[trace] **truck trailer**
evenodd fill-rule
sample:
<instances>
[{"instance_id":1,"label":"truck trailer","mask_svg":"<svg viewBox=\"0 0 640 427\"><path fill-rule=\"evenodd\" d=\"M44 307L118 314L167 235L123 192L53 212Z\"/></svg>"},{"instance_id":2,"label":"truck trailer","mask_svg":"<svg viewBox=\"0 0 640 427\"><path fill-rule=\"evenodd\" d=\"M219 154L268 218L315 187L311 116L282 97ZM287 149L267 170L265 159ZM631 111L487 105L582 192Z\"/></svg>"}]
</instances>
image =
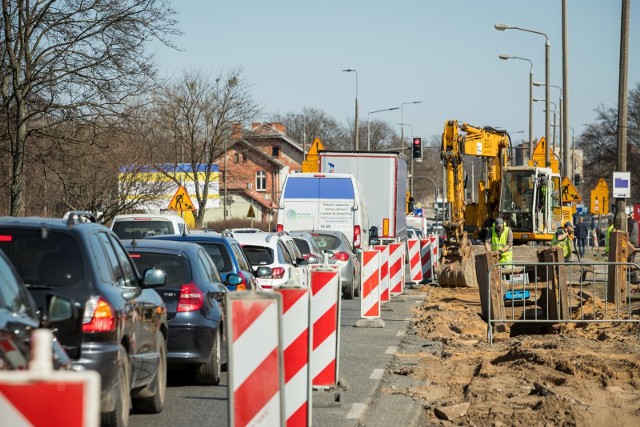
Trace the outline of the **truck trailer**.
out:
<instances>
[{"instance_id":1,"label":"truck trailer","mask_svg":"<svg viewBox=\"0 0 640 427\"><path fill-rule=\"evenodd\" d=\"M344 151L322 150L318 152L320 173L346 173L354 175L359 182L367 202L369 225L377 227L379 240L383 244L394 242L406 241L406 205L407 165L406 156L398 152Z\"/></svg>"}]
</instances>

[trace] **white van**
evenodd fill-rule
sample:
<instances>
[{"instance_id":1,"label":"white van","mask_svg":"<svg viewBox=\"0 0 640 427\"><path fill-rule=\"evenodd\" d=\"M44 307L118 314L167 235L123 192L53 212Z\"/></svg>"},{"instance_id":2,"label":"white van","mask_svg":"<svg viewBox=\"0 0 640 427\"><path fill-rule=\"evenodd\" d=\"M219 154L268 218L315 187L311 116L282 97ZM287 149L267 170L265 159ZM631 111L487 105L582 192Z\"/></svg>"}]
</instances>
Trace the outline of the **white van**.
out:
<instances>
[{"instance_id":1,"label":"white van","mask_svg":"<svg viewBox=\"0 0 640 427\"><path fill-rule=\"evenodd\" d=\"M359 248L365 250L369 248L369 230L367 208L360 185L355 177L351 174L331 173L298 173L285 176L278 211L277 231L320 230L335 230L342 231L350 241L354 249Z\"/></svg>"},{"instance_id":2,"label":"white van","mask_svg":"<svg viewBox=\"0 0 640 427\"><path fill-rule=\"evenodd\" d=\"M111 228L121 240L139 239L156 235L177 235L190 234L190 231L184 219L178 215L170 214L125 214L121 215L116 215L112 221Z\"/></svg>"}]
</instances>

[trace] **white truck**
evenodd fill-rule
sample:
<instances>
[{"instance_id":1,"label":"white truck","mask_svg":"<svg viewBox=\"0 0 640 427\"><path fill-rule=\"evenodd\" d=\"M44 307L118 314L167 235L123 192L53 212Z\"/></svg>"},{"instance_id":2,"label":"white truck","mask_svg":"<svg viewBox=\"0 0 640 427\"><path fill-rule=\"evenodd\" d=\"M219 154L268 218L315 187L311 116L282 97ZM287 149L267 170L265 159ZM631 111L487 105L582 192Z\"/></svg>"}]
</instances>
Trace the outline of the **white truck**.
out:
<instances>
[{"instance_id":1,"label":"white truck","mask_svg":"<svg viewBox=\"0 0 640 427\"><path fill-rule=\"evenodd\" d=\"M318 154L320 172L325 174L336 173L346 173L354 175L360 184L367 204L369 222L369 226L377 226L380 243L385 243L405 241L407 237L406 224L406 205L407 167L406 156L398 152L340 151L321 150Z\"/></svg>"}]
</instances>

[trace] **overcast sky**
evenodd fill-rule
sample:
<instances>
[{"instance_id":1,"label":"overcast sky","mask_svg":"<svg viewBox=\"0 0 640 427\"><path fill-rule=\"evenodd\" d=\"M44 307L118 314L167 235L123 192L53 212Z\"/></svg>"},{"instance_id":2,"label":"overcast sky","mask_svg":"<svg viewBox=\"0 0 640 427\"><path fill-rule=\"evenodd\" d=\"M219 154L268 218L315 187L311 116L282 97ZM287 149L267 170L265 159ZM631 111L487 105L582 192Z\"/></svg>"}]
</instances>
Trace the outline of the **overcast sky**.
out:
<instances>
[{"instance_id":1,"label":"overcast sky","mask_svg":"<svg viewBox=\"0 0 640 427\"><path fill-rule=\"evenodd\" d=\"M527 137L529 112L529 62L521 60L499 60L500 53L527 58L533 62L534 80L545 82L545 36L516 30L496 31L493 24L502 23L546 33L551 42L550 79L552 85L562 86L562 61L561 0L385 0L173 0L183 37L174 39L181 52L162 47L157 49L157 60L164 77L179 76L185 69L209 71L213 74L241 67L256 101L264 107L265 115L257 120L268 121L272 114L300 113L303 107L318 108L344 124L353 120L356 91L356 74L340 71L348 68L357 70L360 117L366 121L369 112L398 106L410 101L423 101L416 105L403 105L402 114L406 133L426 137L441 134L445 120L454 119L476 125L507 129L515 142ZM568 0L569 121L577 136L596 116L594 110L600 105L617 108L619 69L621 0ZM631 1L628 88L633 89L640 81L640 3ZM534 104L534 137L544 136L543 101ZM371 119L384 120L399 129L401 110L371 114ZM551 87L551 100L558 104L560 90ZM544 87L534 88L534 98L544 98Z\"/></svg>"}]
</instances>

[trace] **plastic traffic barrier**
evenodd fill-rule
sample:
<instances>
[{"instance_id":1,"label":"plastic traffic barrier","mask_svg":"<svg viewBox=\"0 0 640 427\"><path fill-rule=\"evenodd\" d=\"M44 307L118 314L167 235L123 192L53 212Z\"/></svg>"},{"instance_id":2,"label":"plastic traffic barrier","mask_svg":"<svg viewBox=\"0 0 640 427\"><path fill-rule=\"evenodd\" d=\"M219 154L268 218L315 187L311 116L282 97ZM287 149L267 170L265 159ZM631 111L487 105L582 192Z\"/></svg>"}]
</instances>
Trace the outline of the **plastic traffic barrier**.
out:
<instances>
[{"instance_id":1,"label":"plastic traffic barrier","mask_svg":"<svg viewBox=\"0 0 640 427\"><path fill-rule=\"evenodd\" d=\"M361 286L361 317L367 319L380 317L380 252L376 250L372 251L362 251Z\"/></svg>"},{"instance_id":2,"label":"plastic traffic barrier","mask_svg":"<svg viewBox=\"0 0 640 427\"><path fill-rule=\"evenodd\" d=\"M229 426L267 426L284 425L284 375L282 351L281 308L281 294L273 292L229 292L226 296L226 310L228 346L228 366L229 384L228 388Z\"/></svg>"},{"instance_id":3,"label":"plastic traffic barrier","mask_svg":"<svg viewBox=\"0 0 640 427\"><path fill-rule=\"evenodd\" d=\"M383 245L375 245L373 249L380 251L380 302L386 302L390 301L389 274L389 255L390 251L389 246Z\"/></svg>"},{"instance_id":4,"label":"plastic traffic barrier","mask_svg":"<svg viewBox=\"0 0 640 427\"><path fill-rule=\"evenodd\" d=\"M432 245L435 244L433 240L428 237L424 239L420 239L420 252L421 262L423 281L433 282L435 278Z\"/></svg>"},{"instance_id":5,"label":"plastic traffic barrier","mask_svg":"<svg viewBox=\"0 0 640 427\"><path fill-rule=\"evenodd\" d=\"M32 359L29 363L29 369L18 371L0 371L0 426L58 426L81 427L98 426L100 422L100 375L94 371L53 371L51 346L53 335L49 329L36 329L32 335Z\"/></svg>"},{"instance_id":6,"label":"plastic traffic barrier","mask_svg":"<svg viewBox=\"0 0 640 427\"><path fill-rule=\"evenodd\" d=\"M285 392L285 415L287 427L302 426L311 426L311 390L310 369L311 347L311 301L309 288L282 286L274 290L282 295L282 316L283 350Z\"/></svg>"},{"instance_id":7,"label":"plastic traffic barrier","mask_svg":"<svg viewBox=\"0 0 640 427\"><path fill-rule=\"evenodd\" d=\"M320 389L332 388L337 385L339 369L339 357L340 325L339 321L340 309L340 295L342 290L339 267L330 265L316 265L311 267L311 290L312 294L311 309L312 335L311 374L313 389Z\"/></svg>"},{"instance_id":8,"label":"plastic traffic barrier","mask_svg":"<svg viewBox=\"0 0 640 427\"><path fill-rule=\"evenodd\" d=\"M391 296L396 296L402 294L404 290L405 276L405 243L391 243L389 246L389 287Z\"/></svg>"},{"instance_id":9,"label":"plastic traffic barrier","mask_svg":"<svg viewBox=\"0 0 640 427\"><path fill-rule=\"evenodd\" d=\"M420 250L420 241L417 239L407 239L408 252L410 269L410 281L411 281L417 284L423 280L421 261Z\"/></svg>"}]
</instances>

